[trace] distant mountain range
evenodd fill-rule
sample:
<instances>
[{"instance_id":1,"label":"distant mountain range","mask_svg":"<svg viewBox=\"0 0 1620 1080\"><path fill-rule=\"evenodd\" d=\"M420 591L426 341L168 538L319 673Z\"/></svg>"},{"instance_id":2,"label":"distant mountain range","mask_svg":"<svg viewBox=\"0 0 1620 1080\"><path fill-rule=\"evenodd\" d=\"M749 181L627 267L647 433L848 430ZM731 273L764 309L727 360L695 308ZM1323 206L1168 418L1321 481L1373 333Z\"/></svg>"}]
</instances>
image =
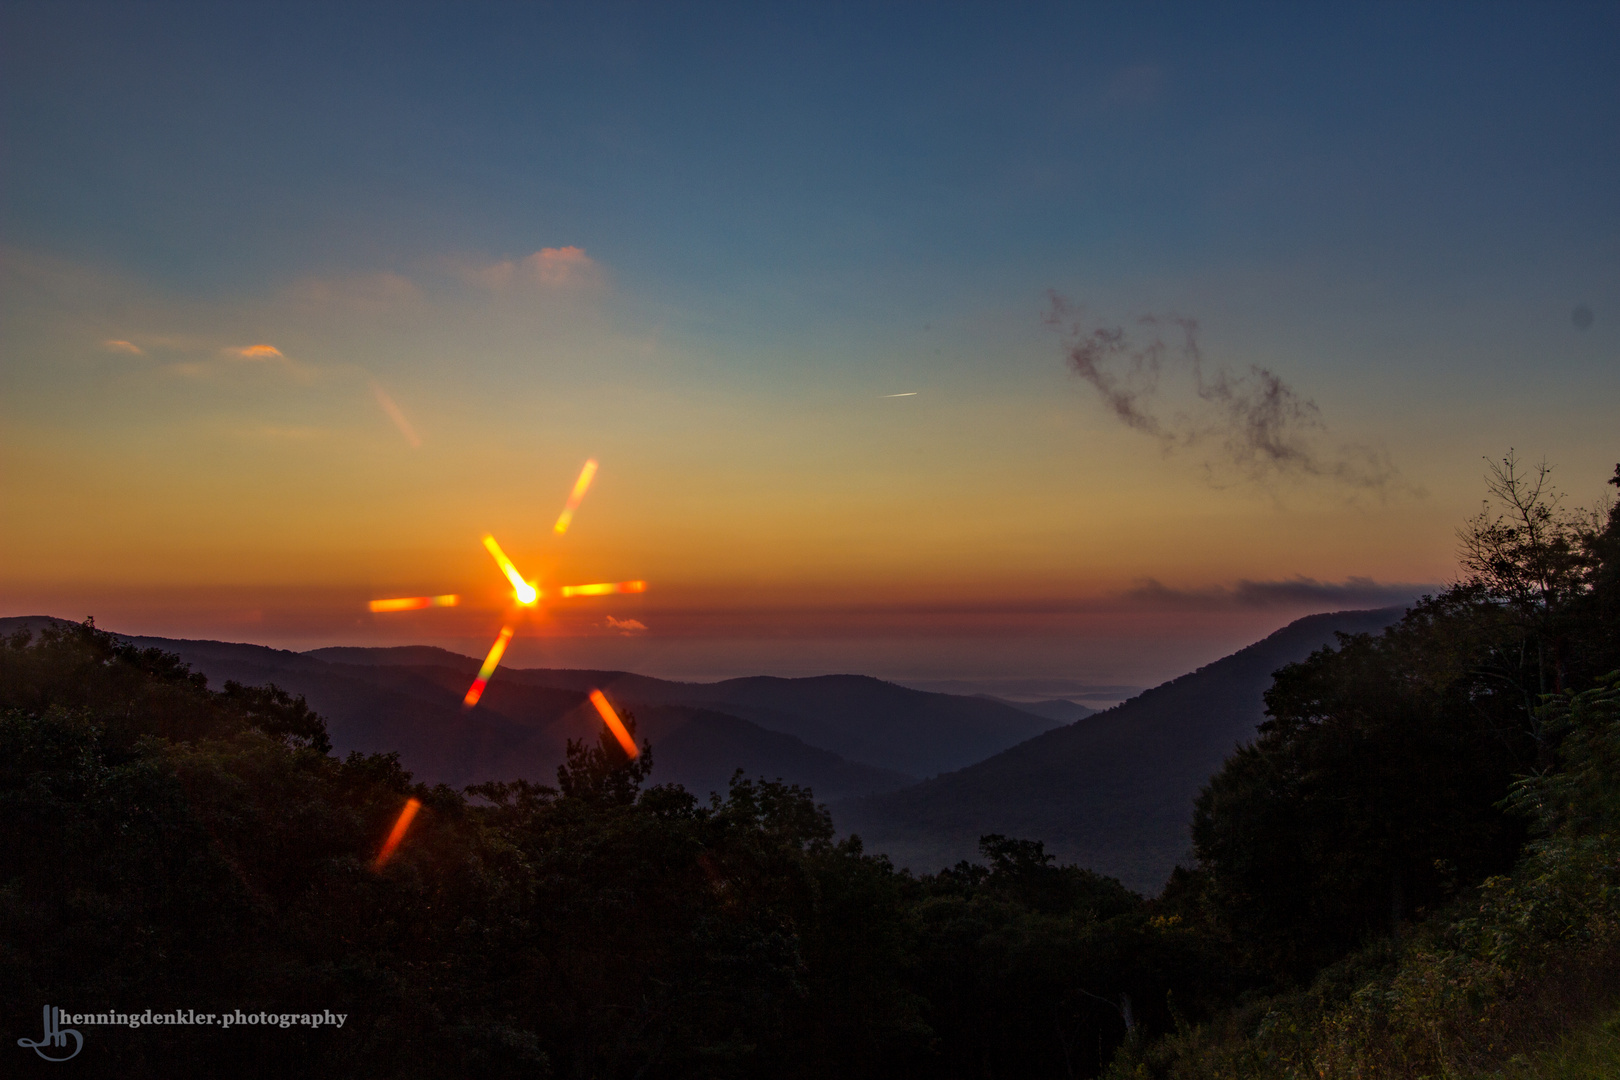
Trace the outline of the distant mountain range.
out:
<instances>
[{"instance_id":1,"label":"distant mountain range","mask_svg":"<svg viewBox=\"0 0 1620 1080\"><path fill-rule=\"evenodd\" d=\"M120 635L135 644L175 653L217 686L230 679L250 685L271 682L305 698L326 719L337 751L399 751L405 765L423 779L456 784L519 777L551 782L568 738L594 737L600 725L584 694L598 687L638 717L639 734L653 745L654 782L678 782L700 795L723 790L733 770L810 786L819 798L831 799L898 788L925 776L968 765L1053 727L1056 720L1002 702L912 690L866 676L838 675L799 679L756 677L707 684L674 682L624 672L502 668L475 710L463 710L459 702L480 661L435 647L332 648L300 653L247 644ZM56 621L46 617L0 619L0 634Z\"/></svg>"},{"instance_id":2,"label":"distant mountain range","mask_svg":"<svg viewBox=\"0 0 1620 1080\"><path fill-rule=\"evenodd\" d=\"M831 675L804 678L750 677L711 683L677 682L617 671L553 669L503 669L491 683L491 693L500 685L557 688L585 692L598 687L627 703L691 706L736 716L767 730L787 734L861 764L904 774L914 779L963 767L1056 726L1056 719L1001 701L913 690L867 676ZM469 680L479 661L443 650L420 647L395 648L331 648L298 655L347 665L451 667Z\"/></svg>"},{"instance_id":3,"label":"distant mountain range","mask_svg":"<svg viewBox=\"0 0 1620 1080\"><path fill-rule=\"evenodd\" d=\"M1148 691L1113 708L1047 732L964 769L896 791L834 802L831 808L840 831L860 833L869 851L887 853L897 864L921 873L977 858L978 837L989 832L1044 841L1049 854L1118 878L1134 889L1155 894L1190 846L1189 826L1194 797L1237 745L1252 739L1263 716L1263 695L1275 670L1335 641L1335 633L1375 632L1398 620L1405 610L1398 608L1311 615L1236 653Z\"/></svg>"},{"instance_id":4,"label":"distant mountain range","mask_svg":"<svg viewBox=\"0 0 1620 1080\"><path fill-rule=\"evenodd\" d=\"M831 808L841 833L860 833L869 851L887 853L898 865L926 873L977 856L978 838L991 832L1044 841L1048 852L1153 893L1188 851L1192 800L1237 744L1253 738L1273 671L1333 642L1335 632L1374 632L1400 618L1403 608L1311 615L1234 654L1099 713L1063 699L1028 704L910 689L865 676L753 677L710 683L678 682L613 671L502 668L475 710L463 710L459 702L480 661L435 647L329 648L299 653L248 644L141 637L126 640L177 654L212 682L273 683L304 697L325 718L337 751L396 751L418 778L460 786L489 779L553 780L568 738L595 738L601 724L584 695L597 687L637 716L640 736L653 744L654 782L680 783L701 797L724 789L733 771L810 786ZM0 634L62 621L46 617L0 618Z\"/></svg>"}]
</instances>

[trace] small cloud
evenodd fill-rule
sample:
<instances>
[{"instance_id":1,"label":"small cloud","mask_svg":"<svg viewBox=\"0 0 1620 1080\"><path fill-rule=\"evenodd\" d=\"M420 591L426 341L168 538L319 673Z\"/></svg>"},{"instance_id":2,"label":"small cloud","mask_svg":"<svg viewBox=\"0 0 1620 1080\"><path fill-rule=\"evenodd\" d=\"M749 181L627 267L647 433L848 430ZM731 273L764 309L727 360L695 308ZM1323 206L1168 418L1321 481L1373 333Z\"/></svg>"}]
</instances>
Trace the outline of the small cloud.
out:
<instances>
[{"instance_id":1,"label":"small cloud","mask_svg":"<svg viewBox=\"0 0 1620 1080\"><path fill-rule=\"evenodd\" d=\"M109 350L137 355L144 355L144 350L130 341L118 339L110 339L103 342L103 346Z\"/></svg>"},{"instance_id":2,"label":"small cloud","mask_svg":"<svg viewBox=\"0 0 1620 1080\"><path fill-rule=\"evenodd\" d=\"M899 393L881 395L885 398L899 398L913 396L917 396L917 392L905 392Z\"/></svg>"},{"instance_id":3,"label":"small cloud","mask_svg":"<svg viewBox=\"0 0 1620 1080\"><path fill-rule=\"evenodd\" d=\"M579 246L565 246L558 248L544 248L520 260L507 260L483 266L463 266L457 271L464 280L493 291L503 290L517 284L545 287L555 287L596 284L601 281L601 267Z\"/></svg>"},{"instance_id":4,"label":"small cloud","mask_svg":"<svg viewBox=\"0 0 1620 1080\"><path fill-rule=\"evenodd\" d=\"M1439 586L1431 584L1379 583L1370 578L1353 576L1340 583L1322 582L1303 575L1290 579L1275 581L1240 580L1235 586L1213 586L1197 589L1175 589L1150 577L1126 594L1128 599L1153 606L1195 610L1317 607L1322 610L1395 606L1412 602L1420 596L1438 591Z\"/></svg>"},{"instance_id":5,"label":"small cloud","mask_svg":"<svg viewBox=\"0 0 1620 1080\"><path fill-rule=\"evenodd\" d=\"M587 255L583 248L572 246L559 248L544 248L524 260L525 265L532 270L540 282L547 284L563 284L576 280L580 275L588 273L595 268L595 263Z\"/></svg>"},{"instance_id":6,"label":"small cloud","mask_svg":"<svg viewBox=\"0 0 1620 1080\"><path fill-rule=\"evenodd\" d=\"M420 448L421 440L399 407L374 379L370 385L377 402L413 448Z\"/></svg>"},{"instance_id":7,"label":"small cloud","mask_svg":"<svg viewBox=\"0 0 1620 1080\"><path fill-rule=\"evenodd\" d=\"M284 354L273 345L265 344L256 344L247 346L225 348L224 352L229 355L246 360L285 359Z\"/></svg>"},{"instance_id":8,"label":"small cloud","mask_svg":"<svg viewBox=\"0 0 1620 1080\"><path fill-rule=\"evenodd\" d=\"M630 636L647 630L646 625L635 619L619 620L610 615L605 620L607 627L625 636Z\"/></svg>"},{"instance_id":9,"label":"small cloud","mask_svg":"<svg viewBox=\"0 0 1620 1080\"><path fill-rule=\"evenodd\" d=\"M256 364L273 364L276 368L300 382L307 383L313 382L319 375L319 369L287 356L274 345L262 343L245 346L229 347L221 350L222 354L231 360L252 362Z\"/></svg>"}]
</instances>

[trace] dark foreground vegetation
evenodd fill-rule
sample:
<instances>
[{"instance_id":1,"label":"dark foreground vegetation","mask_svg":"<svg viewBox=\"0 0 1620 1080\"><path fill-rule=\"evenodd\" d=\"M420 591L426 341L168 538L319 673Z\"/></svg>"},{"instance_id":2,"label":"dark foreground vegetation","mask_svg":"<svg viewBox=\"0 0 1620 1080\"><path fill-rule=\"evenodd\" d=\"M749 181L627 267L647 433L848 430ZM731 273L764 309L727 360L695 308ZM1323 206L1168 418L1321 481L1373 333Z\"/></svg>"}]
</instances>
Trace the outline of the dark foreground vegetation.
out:
<instances>
[{"instance_id":1,"label":"dark foreground vegetation","mask_svg":"<svg viewBox=\"0 0 1620 1080\"><path fill-rule=\"evenodd\" d=\"M918 879L842 840L805 789L736 777L723 800L647 783L650 753L628 762L611 737L571 747L553 787L522 781L457 790L414 784L394 755L332 757L321 718L274 688L209 687L170 656L127 646L89 625L14 637L0 647L0 979L8 1065L116 1076L1015 1077L1466 1076L1505 1067L1565 1031L1597 1030L1620 996L1620 513L1571 516L1509 461L1493 483L1501 507L1464 529L1464 578L1380 636L1357 635L1277 674L1263 731L1210 781L1192 822L1198 859L1150 901L1082 868L1053 866L1038 842L986 836L981 860ZM78 1060L46 1066L14 1040L40 1037L41 1006L69 1010L346 1013L343 1028L88 1027ZM409 797L423 804L395 857L377 869L378 851Z\"/></svg>"}]
</instances>

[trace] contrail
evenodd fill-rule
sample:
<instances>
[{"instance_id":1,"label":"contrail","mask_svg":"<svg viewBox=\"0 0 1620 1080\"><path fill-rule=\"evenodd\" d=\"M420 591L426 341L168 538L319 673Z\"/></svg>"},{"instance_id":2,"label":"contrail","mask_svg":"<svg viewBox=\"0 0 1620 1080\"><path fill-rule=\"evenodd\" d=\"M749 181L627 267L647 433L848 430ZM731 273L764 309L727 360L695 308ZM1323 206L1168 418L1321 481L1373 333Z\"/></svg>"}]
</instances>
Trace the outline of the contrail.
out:
<instances>
[{"instance_id":1,"label":"contrail","mask_svg":"<svg viewBox=\"0 0 1620 1080\"><path fill-rule=\"evenodd\" d=\"M419 448L422 442L414 429L398 406L376 381L372 379L371 387L378 404L390 418L413 448Z\"/></svg>"},{"instance_id":2,"label":"contrail","mask_svg":"<svg viewBox=\"0 0 1620 1080\"><path fill-rule=\"evenodd\" d=\"M902 393L881 395L885 398L895 398L911 396L917 396L917 392L906 392Z\"/></svg>"}]
</instances>

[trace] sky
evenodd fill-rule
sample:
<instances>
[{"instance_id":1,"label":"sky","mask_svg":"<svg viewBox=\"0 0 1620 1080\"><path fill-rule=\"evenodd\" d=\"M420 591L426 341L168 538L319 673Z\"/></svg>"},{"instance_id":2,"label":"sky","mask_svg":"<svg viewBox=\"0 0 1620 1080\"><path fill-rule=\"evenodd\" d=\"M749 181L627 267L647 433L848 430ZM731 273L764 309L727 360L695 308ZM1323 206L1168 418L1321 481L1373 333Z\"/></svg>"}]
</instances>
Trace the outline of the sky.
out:
<instances>
[{"instance_id":1,"label":"sky","mask_svg":"<svg viewBox=\"0 0 1620 1080\"><path fill-rule=\"evenodd\" d=\"M1480 509L1487 460L1549 461L1572 506L1601 500L1620 441L1620 6L1602 4L1018 5L50 4L0 5L0 615L90 616L117 631L286 646L428 643L482 654L511 595L479 537L492 532L524 573L547 585L641 578L645 594L542 603L513 640L512 663L622 668L684 679L853 671L925 685L1102 702L1216 659L1305 613L1397 603L1456 578L1456 529ZM367 599L452 592L460 607L375 616ZM566 536L551 527L585 459L602 467Z\"/></svg>"}]
</instances>

